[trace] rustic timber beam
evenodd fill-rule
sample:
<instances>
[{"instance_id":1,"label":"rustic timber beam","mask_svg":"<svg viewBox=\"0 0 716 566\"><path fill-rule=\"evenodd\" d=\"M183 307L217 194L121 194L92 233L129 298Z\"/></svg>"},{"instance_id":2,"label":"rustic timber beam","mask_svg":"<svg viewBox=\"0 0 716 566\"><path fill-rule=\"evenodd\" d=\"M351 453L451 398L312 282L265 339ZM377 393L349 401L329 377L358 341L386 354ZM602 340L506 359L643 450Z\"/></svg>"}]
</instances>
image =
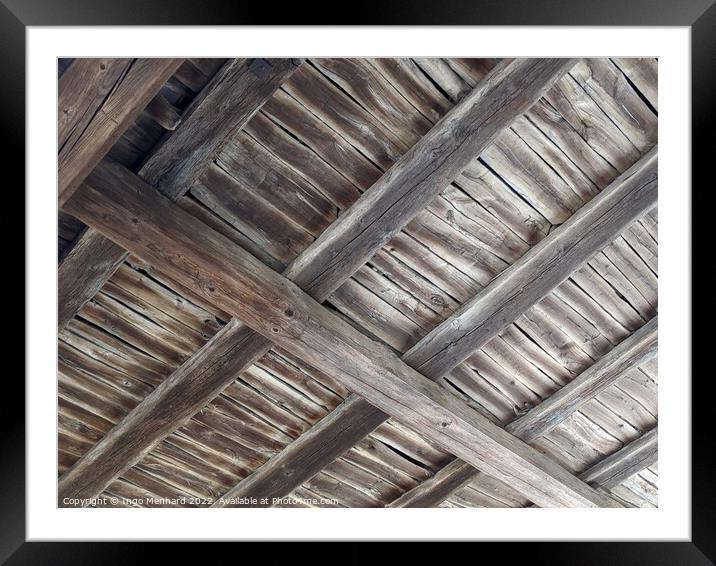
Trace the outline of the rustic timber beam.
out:
<instances>
[{"instance_id":1,"label":"rustic timber beam","mask_svg":"<svg viewBox=\"0 0 716 566\"><path fill-rule=\"evenodd\" d=\"M615 382L623 375L656 355L658 344L658 317L655 317L591 366L576 378L517 420L508 425L508 430L528 443L549 432L575 411L586 401L593 398Z\"/></svg>"},{"instance_id":2,"label":"rustic timber beam","mask_svg":"<svg viewBox=\"0 0 716 566\"><path fill-rule=\"evenodd\" d=\"M583 206L571 217L499 275L480 293L410 349L404 358L409 364L423 373L443 375L476 351L564 281L577 269L657 203L657 175L658 149L656 145L636 163L616 179L598 195Z\"/></svg>"},{"instance_id":3,"label":"rustic timber beam","mask_svg":"<svg viewBox=\"0 0 716 566\"><path fill-rule=\"evenodd\" d=\"M656 316L553 395L517 419L508 424L505 429L524 441L530 443L545 434L629 371L656 355L658 336L658 319ZM432 507L441 503L451 495L475 479L481 472L464 462L454 460L430 478L390 503L388 507ZM599 481L600 486L604 487L603 482Z\"/></svg>"},{"instance_id":4,"label":"rustic timber beam","mask_svg":"<svg viewBox=\"0 0 716 566\"><path fill-rule=\"evenodd\" d=\"M181 64L184 59L76 59L59 79L58 90L58 192L60 208L64 204L90 172L123 134Z\"/></svg>"},{"instance_id":5,"label":"rustic timber beam","mask_svg":"<svg viewBox=\"0 0 716 566\"><path fill-rule=\"evenodd\" d=\"M138 173L141 178L158 188L163 194L175 200L182 196L217 153L230 135L243 127L250 119L301 64L301 60L287 59L258 60L236 59L227 62L192 102L183 114L180 124L161 144L142 166ZM62 329L98 291L128 256L126 252L90 228L84 231L63 259L58 269L58 328ZM109 147L86 170L86 174L96 165Z\"/></svg>"},{"instance_id":6,"label":"rustic timber beam","mask_svg":"<svg viewBox=\"0 0 716 566\"><path fill-rule=\"evenodd\" d=\"M580 478L587 483L608 489L612 489L633 475L656 463L658 458L658 426L650 430L618 451L599 462L581 474Z\"/></svg>"},{"instance_id":7,"label":"rustic timber beam","mask_svg":"<svg viewBox=\"0 0 716 566\"><path fill-rule=\"evenodd\" d=\"M634 220L655 204L657 188L657 161L655 149L622 175L565 223L533 248L472 300L456 315L431 332L401 358L410 366L421 363L424 351L447 351L454 340L467 336L477 348L488 341L565 279L594 253L605 246ZM251 497L284 497L371 432L387 418L363 399L352 395L338 409L314 425L310 431L291 444L227 493L225 498L237 501ZM460 363L463 358L442 356L439 363L424 364L419 368L422 375L436 381ZM491 309L495 320L481 318L481 308ZM540 283L530 281L541 274L548 279ZM450 476L452 482L468 473L462 469L460 476Z\"/></svg>"},{"instance_id":8,"label":"rustic timber beam","mask_svg":"<svg viewBox=\"0 0 716 566\"><path fill-rule=\"evenodd\" d=\"M487 78L482 87L473 91L410 152L398 161L393 169L368 190L358 202L335 222L334 227L315 242L286 270L285 275L307 290L316 300L323 301L334 291L405 225L494 139L497 133L533 104L568 68L571 62L564 60L534 60L529 64L522 60L501 62ZM60 481L60 493L82 493L84 497L98 495L111 480L134 464L157 443L179 427L234 380L243 371L268 351L272 342L233 320L189 360L165 381L68 471ZM335 414L342 415L349 428L361 427L356 441L380 424L387 415L358 398L341 406L352 410ZM444 157L438 160L430 158L442 150ZM444 144L451 144L452 153L447 153ZM350 447L337 444L341 452Z\"/></svg>"},{"instance_id":9,"label":"rustic timber beam","mask_svg":"<svg viewBox=\"0 0 716 566\"><path fill-rule=\"evenodd\" d=\"M419 431L445 449L496 478L509 483L539 506L572 506L587 507L620 506L617 502L585 484L551 459L519 440L401 361L392 349L371 339L319 303L288 279L273 271L232 241L203 224L121 166L97 168L66 206L70 212L143 260L157 266L170 277L234 316L258 333L320 370L340 380L343 385L386 413Z\"/></svg>"}]
</instances>

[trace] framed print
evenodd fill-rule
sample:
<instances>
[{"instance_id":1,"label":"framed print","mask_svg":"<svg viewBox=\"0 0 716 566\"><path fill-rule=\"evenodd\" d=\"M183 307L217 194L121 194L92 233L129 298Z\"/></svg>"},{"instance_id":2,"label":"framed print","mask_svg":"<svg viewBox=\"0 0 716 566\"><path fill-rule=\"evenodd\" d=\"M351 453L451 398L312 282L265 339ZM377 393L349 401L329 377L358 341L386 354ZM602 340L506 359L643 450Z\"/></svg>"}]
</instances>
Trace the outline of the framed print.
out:
<instances>
[{"instance_id":1,"label":"framed print","mask_svg":"<svg viewBox=\"0 0 716 566\"><path fill-rule=\"evenodd\" d=\"M123 561L176 551L149 541L468 541L510 544L540 563L709 564L715 559L706 378L691 369L691 182L709 161L705 133L711 126L715 9L709 2L604 4L575 12L576 4L519 3L388 6L375 21L268 22L251 10L159 2L140 7L5 1L2 10L6 112L8 170L26 187L26 383L8 379L7 403L25 397L25 418L7 419L3 478L3 557L9 564ZM357 545L354 558L368 558L371 545Z\"/></svg>"}]
</instances>

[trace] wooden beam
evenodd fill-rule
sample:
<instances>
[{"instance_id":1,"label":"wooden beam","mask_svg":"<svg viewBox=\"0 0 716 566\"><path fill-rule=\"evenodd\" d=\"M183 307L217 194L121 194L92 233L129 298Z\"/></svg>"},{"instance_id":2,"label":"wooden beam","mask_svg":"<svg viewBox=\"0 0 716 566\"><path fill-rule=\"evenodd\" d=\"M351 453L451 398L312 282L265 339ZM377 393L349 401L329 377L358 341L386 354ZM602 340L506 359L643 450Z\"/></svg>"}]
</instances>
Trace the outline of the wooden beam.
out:
<instances>
[{"instance_id":1,"label":"wooden beam","mask_svg":"<svg viewBox=\"0 0 716 566\"><path fill-rule=\"evenodd\" d=\"M182 126L146 160L139 173L140 177L174 200L183 195L218 153L228 138L243 127L302 63L302 59L234 59L223 66L193 102L182 117Z\"/></svg>"},{"instance_id":2,"label":"wooden beam","mask_svg":"<svg viewBox=\"0 0 716 566\"><path fill-rule=\"evenodd\" d=\"M647 156L616 180L571 218L518 261L517 267L508 269L461 310L456 324L454 317L431 332L401 359L411 367L425 358L422 347L446 352L458 331L478 344L485 343L567 277L596 250L606 245L638 216L656 202L656 153ZM312 429L307 441L292 443L248 478L244 479L225 495L231 501L241 501L243 497L280 497L288 494L384 422L361 400L349 396L341 411L322 419ZM439 363L424 364L419 371L427 377L436 381L463 360L458 356L451 358L442 356ZM498 319L494 322L480 317L480 310L487 304ZM530 273L537 276L541 273L549 278L547 284L537 285L529 281ZM467 324L482 324L478 335L471 326L457 326L465 319ZM462 469L459 475L447 474L450 482L468 473ZM581 259L576 256L580 251L585 254Z\"/></svg>"},{"instance_id":3,"label":"wooden beam","mask_svg":"<svg viewBox=\"0 0 716 566\"><path fill-rule=\"evenodd\" d=\"M658 317L654 317L647 323L569 383L507 427L513 433L528 443L546 434L577 410L586 401L593 398L615 382L627 372L655 356L657 352L658 342Z\"/></svg>"},{"instance_id":4,"label":"wooden beam","mask_svg":"<svg viewBox=\"0 0 716 566\"><path fill-rule=\"evenodd\" d=\"M505 61L497 67L484 87L467 96L414 150L405 156L337 221L334 226L303 253L284 273L320 301L324 300L439 192L505 127L530 106L567 70L568 61L533 61L528 65L523 61ZM139 460L143 454L194 414L270 348L272 343L243 326L233 322L151 394L63 476L61 487L73 493L80 484L83 493L97 495L115 477ZM348 429L369 432L387 416L357 397L332 416ZM428 159L446 139L456 150L438 160ZM297 474L314 469L299 457L292 469ZM341 443L323 445L324 451L336 447L342 451L346 449ZM497 106L490 100L511 100L507 107ZM293 480L283 471L284 482ZM471 144L467 151L462 144L467 141ZM477 118L468 128L469 119Z\"/></svg>"},{"instance_id":5,"label":"wooden beam","mask_svg":"<svg viewBox=\"0 0 716 566\"><path fill-rule=\"evenodd\" d=\"M169 135L138 171L138 175L174 200L183 195L197 176L213 158L230 135L241 129L301 63L301 60L273 59L259 72L255 60L235 59L226 63L183 113L179 127ZM61 330L98 291L127 257L126 252L93 230L89 229L83 232L60 264L58 276L58 326Z\"/></svg>"},{"instance_id":6,"label":"wooden beam","mask_svg":"<svg viewBox=\"0 0 716 566\"><path fill-rule=\"evenodd\" d=\"M657 427L651 430L593 466L578 476L584 481L596 487L612 489L632 475L656 463L658 455L657 446ZM463 487L475 480L481 472L457 459L449 463L430 478L391 502L387 507L427 508L437 506Z\"/></svg>"},{"instance_id":7,"label":"wooden beam","mask_svg":"<svg viewBox=\"0 0 716 566\"><path fill-rule=\"evenodd\" d=\"M634 221L656 205L658 184L657 179L658 151L656 146L616 179L598 195L582 207L570 218L503 272L480 293L409 350L404 357L405 361L423 373L443 375L486 343L553 290L597 252L609 243Z\"/></svg>"},{"instance_id":8,"label":"wooden beam","mask_svg":"<svg viewBox=\"0 0 716 566\"><path fill-rule=\"evenodd\" d=\"M458 399L402 362L390 348L367 337L341 318L322 306L288 279L273 271L229 239L209 228L122 167L98 167L66 206L70 212L143 260L157 266L170 277L241 320L258 333L320 370L333 376L377 408L422 433L445 449L496 478L509 483L539 506L574 506L585 507L618 506L617 502L588 486L552 460L499 427ZM64 476L60 480L60 493L67 493ZM81 493L83 485L74 485Z\"/></svg>"},{"instance_id":9,"label":"wooden beam","mask_svg":"<svg viewBox=\"0 0 716 566\"><path fill-rule=\"evenodd\" d=\"M580 475L581 480L608 489L612 489L634 474L656 463L658 458L658 427L655 427L627 445L620 450L599 462Z\"/></svg>"},{"instance_id":10,"label":"wooden beam","mask_svg":"<svg viewBox=\"0 0 716 566\"><path fill-rule=\"evenodd\" d=\"M508 424L505 429L527 443L532 442L549 431L617 380L627 372L656 355L658 335L658 321L655 317L614 348L581 374L550 397L519 418ZM390 503L388 507L430 507L438 505L454 493L475 479L481 472L465 462L455 460L430 478Z\"/></svg>"},{"instance_id":11,"label":"wooden beam","mask_svg":"<svg viewBox=\"0 0 716 566\"><path fill-rule=\"evenodd\" d=\"M181 64L184 59L76 59L60 78L58 88L58 155L59 203L61 207L114 144L123 134Z\"/></svg>"}]
</instances>

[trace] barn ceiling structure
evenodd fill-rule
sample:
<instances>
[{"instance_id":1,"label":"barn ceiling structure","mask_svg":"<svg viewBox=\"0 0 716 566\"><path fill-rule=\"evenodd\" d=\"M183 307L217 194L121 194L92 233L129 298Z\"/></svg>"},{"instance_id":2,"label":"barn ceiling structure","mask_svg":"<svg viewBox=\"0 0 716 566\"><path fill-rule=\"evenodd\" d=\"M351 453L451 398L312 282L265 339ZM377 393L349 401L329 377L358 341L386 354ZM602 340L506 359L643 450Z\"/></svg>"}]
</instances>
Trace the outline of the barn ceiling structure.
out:
<instances>
[{"instance_id":1,"label":"barn ceiling structure","mask_svg":"<svg viewBox=\"0 0 716 566\"><path fill-rule=\"evenodd\" d=\"M316 59L59 59L58 100L58 506L501 507L652 507L657 505L657 106L656 59Z\"/></svg>"}]
</instances>

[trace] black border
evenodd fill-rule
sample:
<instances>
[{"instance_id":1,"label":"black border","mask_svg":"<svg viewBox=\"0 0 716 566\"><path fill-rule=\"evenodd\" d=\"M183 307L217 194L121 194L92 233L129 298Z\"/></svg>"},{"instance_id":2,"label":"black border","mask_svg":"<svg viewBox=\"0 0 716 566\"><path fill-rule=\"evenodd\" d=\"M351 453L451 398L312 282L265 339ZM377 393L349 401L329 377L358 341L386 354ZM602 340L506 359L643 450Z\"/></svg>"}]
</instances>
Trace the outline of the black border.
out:
<instances>
[{"instance_id":1,"label":"black border","mask_svg":"<svg viewBox=\"0 0 716 566\"><path fill-rule=\"evenodd\" d=\"M2 97L0 120L3 129L5 198L14 195L20 202L11 209L13 217L26 206L17 187L24 186L24 168L16 166L24 161L25 133L25 26L98 25L348 25L564 25L577 26L614 25L691 26L692 39L692 160L693 184L708 192L715 180L711 170L716 82L716 0L446 0L383 1L370 6L361 1L351 12L352 22L345 22L334 4L319 7L300 3L290 10L267 9L265 4L211 0L87 0L0 0L0 70ZM710 459L714 445L712 430L712 368L692 379L692 541L640 543L481 543L480 552L494 549L502 563L511 558L522 563L600 565L632 564L659 565L707 565L716 562L716 497ZM162 561L192 558L194 546L153 543L25 543L25 488L24 405L12 417L3 410L0 498L0 561L9 564L128 564L161 557ZM329 559L366 564L377 556L371 543L358 545L338 555L320 552ZM24 383L7 370L3 385L8 399L24 398ZM705 346L711 332L693 333L694 343ZM6 241L5 254L9 248L20 249L16 241ZM309 556L317 557L311 549L301 550ZM666 376L686 381L690 376ZM208 557L204 548L199 559ZM661 190L679 190L671 186Z\"/></svg>"}]
</instances>

